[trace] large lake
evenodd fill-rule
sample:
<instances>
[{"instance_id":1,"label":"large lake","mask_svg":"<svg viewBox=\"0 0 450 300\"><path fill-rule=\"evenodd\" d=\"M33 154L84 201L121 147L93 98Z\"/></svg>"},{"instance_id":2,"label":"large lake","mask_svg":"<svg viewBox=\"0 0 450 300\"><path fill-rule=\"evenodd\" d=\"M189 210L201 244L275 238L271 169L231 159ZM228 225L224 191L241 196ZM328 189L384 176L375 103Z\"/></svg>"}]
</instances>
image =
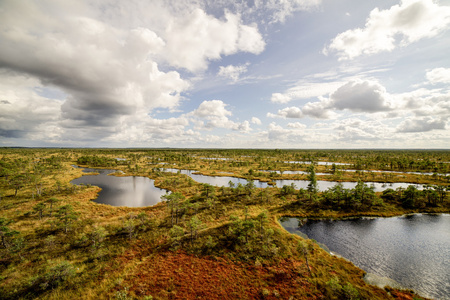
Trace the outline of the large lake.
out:
<instances>
[{"instance_id":1,"label":"large lake","mask_svg":"<svg viewBox=\"0 0 450 300\"><path fill-rule=\"evenodd\" d=\"M88 184L98 186L102 189L98 196L94 201L98 203L108 204L114 206L141 207L154 205L161 201L160 197L166 193L166 190L158 188L154 186L154 181L146 177L130 176L123 177L111 176L107 176L116 170L98 169L93 169L85 168L83 172L95 172L100 174L98 175L84 175L71 181L72 184Z\"/></svg>"},{"instance_id":2,"label":"large lake","mask_svg":"<svg viewBox=\"0 0 450 300\"><path fill-rule=\"evenodd\" d=\"M362 218L340 221L324 220L320 221L308 220L304 225L299 227L299 220L295 218L282 218L280 222L283 227L290 232L308 237L326 245L332 252L350 260L357 266L369 273L373 273L379 276L391 278L399 283L402 287L413 289L423 296L435 299L450 299L450 214L435 215L417 214L417 215L388 218L378 218L372 219Z\"/></svg>"}]
</instances>

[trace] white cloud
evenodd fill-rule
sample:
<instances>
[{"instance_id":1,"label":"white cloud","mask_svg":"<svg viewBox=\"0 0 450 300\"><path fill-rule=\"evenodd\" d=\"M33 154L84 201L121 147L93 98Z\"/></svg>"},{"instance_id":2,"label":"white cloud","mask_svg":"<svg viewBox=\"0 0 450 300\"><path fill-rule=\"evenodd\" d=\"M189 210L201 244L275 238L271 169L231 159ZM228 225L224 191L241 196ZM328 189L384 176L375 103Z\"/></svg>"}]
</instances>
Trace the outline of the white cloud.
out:
<instances>
[{"instance_id":1,"label":"white cloud","mask_svg":"<svg viewBox=\"0 0 450 300\"><path fill-rule=\"evenodd\" d=\"M269 140L284 140L286 136L290 131L290 130L285 129L273 122L269 124L268 129L268 136Z\"/></svg>"},{"instance_id":2,"label":"white cloud","mask_svg":"<svg viewBox=\"0 0 450 300\"><path fill-rule=\"evenodd\" d=\"M225 118L232 115L232 113L226 109L226 105L223 101L219 100L212 100L208 101L203 101L196 110L193 111L193 115L204 118L213 118L211 117Z\"/></svg>"},{"instance_id":3,"label":"white cloud","mask_svg":"<svg viewBox=\"0 0 450 300\"><path fill-rule=\"evenodd\" d=\"M400 5L395 5L387 10L380 10L376 8L372 10L364 28L358 28L346 31L337 35L323 52L326 54L330 51L337 51L341 59L351 59L364 54L372 54L384 51L391 51L399 46L405 46L424 38L434 37L448 28L448 24L450 24L450 6L439 6L435 1L429 0L403 0Z\"/></svg>"},{"instance_id":4,"label":"white cloud","mask_svg":"<svg viewBox=\"0 0 450 300\"><path fill-rule=\"evenodd\" d=\"M145 145L149 143L182 143L194 142L195 138L198 134L190 129L186 131L186 127L189 125L189 121L186 117L182 116L178 118L160 119L149 118L147 114L140 114L142 115L127 116L123 116L118 124L116 125L114 134L113 134L103 140L105 141L112 142L117 142L126 140L129 143L140 145Z\"/></svg>"},{"instance_id":5,"label":"white cloud","mask_svg":"<svg viewBox=\"0 0 450 300\"><path fill-rule=\"evenodd\" d=\"M279 93L273 93L271 97L271 102L278 103L287 103L293 99L289 96L290 95Z\"/></svg>"},{"instance_id":6,"label":"white cloud","mask_svg":"<svg viewBox=\"0 0 450 300\"><path fill-rule=\"evenodd\" d=\"M0 70L0 137L7 138L26 138L29 140L37 140L42 139L48 141L58 140L62 131L56 126L61 116L60 110L62 102L61 100L45 98L37 94L36 90L43 87L37 79L32 77L8 73Z\"/></svg>"},{"instance_id":7,"label":"white cloud","mask_svg":"<svg viewBox=\"0 0 450 300\"><path fill-rule=\"evenodd\" d=\"M344 83L340 81L326 82L306 82L302 81L297 83L295 87L290 88L283 93L273 93L271 99L272 102L277 103L285 103L289 102L293 100L302 99L307 99L321 96L326 95L334 91Z\"/></svg>"},{"instance_id":8,"label":"white cloud","mask_svg":"<svg viewBox=\"0 0 450 300\"><path fill-rule=\"evenodd\" d=\"M295 123L290 123L291 125L289 129L284 128L273 122L268 125L267 137L270 141L275 142L281 142L284 146L289 145L291 146L304 141L306 134L303 129L304 129L299 122L298 124Z\"/></svg>"},{"instance_id":9,"label":"white cloud","mask_svg":"<svg viewBox=\"0 0 450 300\"><path fill-rule=\"evenodd\" d=\"M245 64L236 66L231 65L225 66L227 67L221 66L220 66L219 70L218 75L221 76L229 78L234 82L235 82L239 79L240 75L246 72L247 72L247 67L249 66L249 62Z\"/></svg>"},{"instance_id":10,"label":"white cloud","mask_svg":"<svg viewBox=\"0 0 450 300\"><path fill-rule=\"evenodd\" d=\"M325 119L334 118L337 116L334 110L347 110L355 112L366 112L371 113L389 111L393 109L391 102L391 97L387 92L385 88L376 81L364 80L353 80L342 85L331 94L329 98L322 97L318 97L319 101L306 103L302 108L296 107L290 107L279 110L276 115L268 113L268 117L272 117L276 116L286 118L300 118L308 116L318 119Z\"/></svg>"},{"instance_id":11,"label":"white cloud","mask_svg":"<svg viewBox=\"0 0 450 300\"><path fill-rule=\"evenodd\" d=\"M250 125L249 121L245 121L241 123L237 123L227 118L233 114L226 109L227 104L220 100L211 100L209 101L203 101L196 110L195 110L185 115L188 117L199 118L206 121L204 122L196 122L196 127L199 131L204 129L209 130L216 128L224 128L243 132L247 132L251 131Z\"/></svg>"},{"instance_id":12,"label":"white cloud","mask_svg":"<svg viewBox=\"0 0 450 300\"><path fill-rule=\"evenodd\" d=\"M249 121L244 121L244 122L237 124L235 124L234 128L233 126L233 130L242 132L243 133L248 133L253 129L251 129Z\"/></svg>"},{"instance_id":13,"label":"white cloud","mask_svg":"<svg viewBox=\"0 0 450 300\"><path fill-rule=\"evenodd\" d=\"M62 4L58 1L49 1L39 6L33 2L24 3L19 1L2 2L0 9L0 17L3 25L0 31L0 64L4 68L23 74L28 74L37 78L42 84L61 89L69 96L61 108L64 120L61 124L66 127L100 126L109 127L121 116L134 114L138 111L148 111L156 107L176 107L181 99L180 93L189 88L189 82L181 78L179 73L175 71L164 72L159 70L158 63L151 57L162 52L166 46L164 40L150 29L139 26L131 28L118 28L100 18L92 18L97 14L102 15L102 11L93 11L91 6L75 1L68 1ZM105 135L111 130L104 129ZM31 16L26 18L16 15Z\"/></svg>"},{"instance_id":14,"label":"white cloud","mask_svg":"<svg viewBox=\"0 0 450 300\"><path fill-rule=\"evenodd\" d=\"M277 116L285 118L302 118L303 116L302 110L300 108L296 107L289 107L282 109L277 112Z\"/></svg>"},{"instance_id":15,"label":"white cloud","mask_svg":"<svg viewBox=\"0 0 450 300\"><path fill-rule=\"evenodd\" d=\"M321 0L277 0L279 1L273 0L268 0L264 1L254 1L257 3L262 2L266 9L270 9L274 11L271 23L275 23L279 22L282 23L286 21L286 19L294 13L298 11L310 10L313 8L318 6L321 2Z\"/></svg>"},{"instance_id":16,"label":"white cloud","mask_svg":"<svg viewBox=\"0 0 450 300\"><path fill-rule=\"evenodd\" d=\"M431 70L426 73L426 77L431 84L446 83L450 83L450 68L436 68Z\"/></svg>"},{"instance_id":17,"label":"white cloud","mask_svg":"<svg viewBox=\"0 0 450 300\"><path fill-rule=\"evenodd\" d=\"M0 31L0 66L4 69L35 78L34 89L43 86L60 90L67 95L64 103L57 103L59 120L57 124L69 139L76 138L80 133L80 138L98 140L116 135L117 129L115 125L134 115L144 116L156 108L168 108L173 112L183 98L181 94L191 88L191 82L173 68L183 68L193 72L205 70L211 60L219 59L223 56L244 52L259 54L264 50L265 43L255 24L244 24L240 15L226 12L224 18L218 18L205 12L203 8L206 4L193 1L178 2L148 1L106 3L102 0L90 3L69 0L62 2L55 0L39 2L0 1L0 17L2 24ZM225 114L208 121L206 126L230 126ZM55 109L55 104L51 98L46 101L44 96L39 102L42 108ZM247 65L236 66L229 75L233 78L244 72ZM16 123L20 119L10 116ZM124 122L132 127L132 122Z\"/></svg>"},{"instance_id":18,"label":"white cloud","mask_svg":"<svg viewBox=\"0 0 450 300\"><path fill-rule=\"evenodd\" d=\"M225 21L219 20L212 16L208 15L201 9L196 9L170 21L165 34L166 46L163 55L171 65L184 68L192 72L195 72L207 69L208 61L220 59L222 55L229 55L241 52L247 52L255 54L261 53L265 47L265 43L256 25L244 25L238 16L229 12L225 14Z\"/></svg>"},{"instance_id":19,"label":"white cloud","mask_svg":"<svg viewBox=\"0 0 450 300\"><path fill-rule=\"evenodd\" d=\"M320 101L316 102L310 102L306 103L302 109L304 115L310 116L317 119L328 119L336 117L336 113L329 109L329 99L321 97L318 97Z\"/></svg>"},{"instance_id":20,"label":"white cloud","mask_svg":"<svg viewBox=\"0 0 450 300\"><path fill-rule=\"evenodd\" d=\"M348 142L352 142L384 140L392 138L393 130L381 122L374 120L364 120L356 118L348 118L350 119L345 119L338 122L334 123L334 129L337 132L338 140Z\"/></svg>"},{"instance_id":21,"label":"white cloud","mask_svg":"<svg viewBox=\"0 0 450 300\"><path fill-rule=\"evenodd\" d=\"M306 127L306 125L298 122L293 122L295 123L289 123L288 122L287 127L295 129L305 129Z\"/></svg>"},{"instance_id":22,"label":"white cloud","mask_svg":"<svg viewBox=\"0 0 450 300\"><path fill-rule=\"evenodd\" d=\"M445 121L441 119L437 119L430 117L422 117L424 118L419 118L415 119L409 118L405 120L398 126L397 131L400 132L425 132L435 130L442 130L446 128L446 123Z\"/></svg>"},{"instance_id":23,"label":"white cloud","mask_svg":"<svg viewBox=\"0 0 450 300\"><path fill-rule=\"evenodd\" d=\"M251 119L251 123L257 125L261 125L262 123L260 119L256 117L252 117Z\"/></svg>"},{"instance_id":24,"label":"white cloud","mask_svg":"<svg viewBox=\"0 0 450 300\"><path fill-rule=\"evenodd\" d=\"M358 80L349 82L339 88L333 93L330 96L330 100L329 107L335 108L341 110L347 109L356 112L368 112L370 113L383 111L387 111L392 109L391 105L389 101L389 96L384 87L377 82L366 80Z\"/></svg>"}]
</instances>

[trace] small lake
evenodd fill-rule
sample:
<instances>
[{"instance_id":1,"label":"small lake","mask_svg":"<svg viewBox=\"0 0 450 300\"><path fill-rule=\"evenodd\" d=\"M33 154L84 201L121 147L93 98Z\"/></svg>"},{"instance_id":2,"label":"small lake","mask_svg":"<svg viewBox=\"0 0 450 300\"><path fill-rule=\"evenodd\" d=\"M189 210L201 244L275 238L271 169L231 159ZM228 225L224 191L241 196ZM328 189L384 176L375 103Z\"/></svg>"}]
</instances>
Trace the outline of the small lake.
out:
<instances>
[{"instance_id":1,"label":"small lake","mask_svg":"<svg viewBox=\"0 0 450 300\"><path fill-rule=\"evenodd\" d=\"M88 184L100 187L102 189L97 198L92 201L99 203L115 206L140 207L151 206L156 204L161 201L160 197L166 193L166 190L158 188L154 186L154 181L146 177L130 176L123 177L111 176L107 175L113 173L117 170L99 169L93 169L87 168L82 171L85 172L95 172L100 174L98 175L84 175L71 181L72 184Z\"/></svg>"},{"instance_id":2,"label":"small lake","mask_svg":"<svg viewBox=\"0 0 450 300\"><path fill-rule=\"evenodd\" d=\"M249 182L245 179L228 176L209 176L197 174L193 174L197 171L171 168L166 168L161 171L185 174L189 176L194 180L200 183L204 183L216 186L229 186L229 181L236 185L239 183L245 185ZM409 183L401 183L403 182L391 183L367 182L366 183L369 187L373 186L375 192L380 192L389 188L396 190L399 186L406 189L409 185L415 185L418 189L422 189L422 185L418 185ZM301 188L306 189L309 183L309 180L274 180L277 187L282 187L285 185L295 184L297 190ZM317 180L318 188L320 191L324 191L336 185L339 182L331 181ZM252 180L257 188L265 188L269 186L266 182L262 182L257 180ZM356 186L357 182L341 182L346 189L352 189Z\"/></svg>"},{"instance_id":3,"label":"small lake","mask_svg":"<svg viewBox=\"0 0 450 300\"><path fill-rule=\"evenodd\" d=\"M299 227L299 220L295 218L281 218L280 223L288 231L295 234L304 235L326 245L330 251L350 260L357 266L369 273L395 280L402 286L414 290L423 296L435 299L450 299L450 214L435 215L417 214L416 215L388 218L362 218L338 221L328 220L307 220L305 224Z\"/></svg>"}]
</instances>

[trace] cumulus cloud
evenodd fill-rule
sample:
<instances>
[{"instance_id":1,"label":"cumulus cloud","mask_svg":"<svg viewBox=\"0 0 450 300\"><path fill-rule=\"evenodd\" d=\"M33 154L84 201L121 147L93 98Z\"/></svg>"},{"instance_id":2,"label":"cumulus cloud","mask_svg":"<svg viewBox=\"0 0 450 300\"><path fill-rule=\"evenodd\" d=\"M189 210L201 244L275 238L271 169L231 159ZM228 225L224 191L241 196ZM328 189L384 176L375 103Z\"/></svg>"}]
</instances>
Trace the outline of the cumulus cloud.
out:
<instances>
[{"instance_id":1,"label":"cumulus cloud","mask_svg":"<svg viewBox=\"0 0 450 300\"><path fill-rule=\"evenodd\" d=\"M330 93L334 91L344 83L340 81L326 82L302 82L297 83L294 87L290 88L282 93L273 93L271 97L271 102L278 103L287 103L293 100L302 99L307 99L315 97L319 97Z\"/></svg>"},{"instance_id":2,"label":"cumulus cloud","mask_svg":"<svg viewBox=\"0 0 450 300\"><path fill-rule=\"evenodd\" d=\"M26 138L30 140L41 139L51 141L58 137L61 133L56 125L61 116L60 109L62 101L55 99L50 99L43 97L36 93L37 87L42 87L39 80L26 76L0 71L0 137L9 138Z\"/></svg>"},{"instance_id":3,"label":"cumulus cloud","mask_svg":"<svg viewBox=\"0 0 450 300\"><path fill-rule=\"evenodd\" d=\"M298 122L293 122L295 123L289 123L288 122L287 127L295 129L302 129L306 128L306 125Z\"/></svg>"},{"instance_id":4,"label":"cumulus cloud","mask_svg":"<svg viewBox=\"0 0 450 300\"><path fill-rule=\"evenodd\" d=\"M222 0L210 1L206 0L202 1L196 1L206 3L206 7L213 9L221 8L225 6L229 10L243 16L247 20L255 22L260 22L273 24L274 23L283 23L291 16L295 13L301 11L310 11L316 9L322 2L322 0L268 0L246 1L236 1Z\"/></svg>"},{"instance_id":5,"label":"cumulus cloud","mask_svg":"<svg viewBox=\"0 0 450 300\"><path fill-rule=\"evenodd\" d=\"M223 101L219 100L212 100L208 101L203 101L197 109L186 115L199 118L205 121L197 122L197 128L210 130L214 128L225 128L238 130L237 129L239 126L234 123L236 122L230 121L228 117L232 115L231 111L227 110L226 107L227 106Z\"/></svg>"},{"instance_id":6,"label":"cumulus cloud","mask_svg":"<svg viewBox=\"0 0 450 300\"><path fill-rule=\"evenodd\" d=\"M0 13L3 25L0 31L0 67L24 74L28 74L38 79L44 85L58 87L69 95L61 108L63 120L61 124L66 127L93 126L103 126L108 127L121 116L133 114L141 110L148 111L156 107L175 107L181 99L180 93L189 88L189 83L181 78L179 73L175 71L163 72L159 70L157 62L150 58L153 54L161 52L166 43L154 32L147 28L138 27L130 29L121 29L90 16L95 14L89 7L80 3L68 1L66 6L57 1L48 1L51 11L46 5L38 6L33 2L26 5L19 1L2 2ZM17 17L18 14L33 17L27 18Z\"/></svg>"},{"instance_id":7,"label":"cumulus cloud","mask_svg":"<svg viewBox=\"0 0 450 300\"><path fill-rule=\"evenodd\" d=\"M184 68L193 72L200 71L206 69L209 60L217 60L223 55L230 55L241 51L256 54L261 53L265 47L265 43L255 24L251 25L244 25L238 15L229 12L225 14L225 21L217 19L213 16L208 15L201 9L195 9L195 10L182 16L178 16L179 20L174 19L169 23L165 33L167 46L165 48L164 55L171 65Z\"/></svg>"},{"instance_id":8,"label":"cumulus cloud","mask_svg":"<svg viewBox=\"0 0 450 300\"><path fill-rule=\"evenodd\" d=\"M450 68L436 68L431 70L426 73L426 77L431 84L446 83L450 83Z\"/></svg>"},{"instance_id":9,"label":"cumulus cloud","mask_svg":"<svg viewBox=\"0 0 450 300\"><path fill-rule=\"evenodd\" d=\"M348 118L335 123L334 125L334 129L337 133L337 139L341 141L351 142L358 141L383 140L392 138L393 131L387 126L381 122L374 120L364 120L356 118Z\"/></svg>"},{"instance_id":10,"label":"cumulus cloud","mask_svg":"<svg viewBox=\"0 0 450 300\"><path fill-rule=\"evenodd\" d=\"M330 103L329 99L323 97L319 97L319 101L317 102L310 102L306 103L302 109L303 113L305 116L309 116L318 119L328 119L333 118L337 115L330 108Z\"/></svg>"},{"instance_id":11,"label":"cumulus cloud","mask_svg":"<svg viewBox=\"0 0 450 300\"><path fill-rule=\"evenodd\" d=\"M339 88L333 93L330 96L330 102L327 106L341 110L347 109L356 112L367 112L371 113L392 110L391 106L389 102L389 96L384 87L377 82L365 80L358 80L349 82Z\"/></svg>"},{"instance_id":12,"label":"cumulus cloud","mask_svg":"<svg viewBox=\"0 0 450 300\"><path fill-rule=\"evenodd\" d=\"M252 130L250 126L250 122L246 120L242 122L235 122L229 119L232 115L231 111L227 110L227 104L220 100L211 100L207 101L203 101L198 108L184 116L188 117L194 123L197 130L211 130L215 128L223 128L241 132L244 133L248 133ZM260 119L254 118L258 120Z\"/></svg>"},{"instance_id":13,"label":"cumulus cloud","mask_svg":"<svg viewBox=\"0 0 450 300\"><path fill-rule=\"evenodd\" d=\"M260 119L256 117L252 117L251 119L251 123L257 125L261 125L262 123Z\"/></svg>"},{"instance_id":14,"label":"cumulus cloud","mask_svg":"<svg viewBox=\"0 0 450 300\"><path fill-rule=\"evenodd\" d=\"M292 97L287 94L277 93L273 93L271 97L271 102L278 103L287 103L291 101L292 99Z\"/></svg>"},{"instance_id":15,"label":"cumulus cloud","mask_svg":"<svg viewBox=\"0 0 450 300\"><path fill-rule=\"evenodd\" d=\"M187 128L189 121L184 115L177 118L159 119L149 117L147 114L139 114L132 117L128 116L123 116L118 124L116 125L115 132L103 140L112 142L120 140L125 140L136 145L146 145L149 143L192 143L200 135L192 130Z\"/></svg>"},{"instance_id":16,"label":"cumulus cloud","mask_svg":"<svg viewBox=\"0 0 450 300\"><path fill-rule=\"evenodd\" d=\"M232 113L226 109L226 105L223 101L219 100L212 100L208 101L203 101L196 110L193 111L193 115L204 118L213 118L211 117L225 118L232 115Z\"/></svg>"},{"instance_id":17,"label":"cumulus cloud","mask_svg":"<svg viewBox=\"0 0 450 300\"><path fill-rule=\"evenodd\" d=\"M303 113L301 109L297 107L288 107L278 111L276 115L280 117L287 118L301 118L303 117Z\"/></svg>"},{"instance_id":18,"label":"cumulus cloud","mask_svg":"<svg viewBox=\"0 0 450 300\"><path fill-rule=\"evenodd\" d=\"M289 107L278 110L277 114L268 113L267 117L298 118L302 118L308 116L317 119L328 119L337 117L336 110L346 110L354 112L369 113L385 112L392 111L395 107L391 98L393 98L382 85L375 81L367 80L353 80L343 84L327 97L318 96L318 101L308 102L302 107Z\"/></svg>"},{"instance_id":19,"label":"cumulus cloud","mask_svg":"<svg viewBox=\"0 0 450 300\"><path fill-rule=\"evenodd\" d=\"M318 119L326 119L333 118L336 114L328 108L328 100L323 100L318 102L309 102L302 107L304 108L294 107L289 107L279 110L276 114L268 113L267 116L273 118L277 117L286 118L302 118L307 116Z\"/></svg>"},{"instance_id":20,"label":"cumulus cloud","mask_svg":"<svg viewBox=\"0 0 450 300\"><path fill-rule=\"evenodd\" d=\"M219 70L218 75L221 76L229 78L234 82L235 82L239 79L240 75L246 72L247 72L247 67L249 66L249 62L245 64L236 66L231 65L225 66L227 67L221 66L220 66Z\"/></svg>"},{"instance_id":21,"label":"cumulus cloud","mask_svg":"<svg viewBox=\"0 0 450 300\"><path fill-rule=\"evenodd\" d=\"M94 140L116 135L118 128L114 126L129 116L146 115L156 108L175 109L183 98L182 94L192 86L188 75L182 76L178 68L192 72L203 71L211 60L217 60L223 56L244 52L259 54L265 49L265 43L255 23L244 24L240 14L228 12L221 19L205 12L205 3L193 1L112 2L99 1L91 3L70 0L66 1L48 0L43 2L0 1L0 17L2 24L0 31L0 68L35 79L33 88L40 87L60 89L67 97L61 102L56 103L51 99L40 98L40 105L54 111L57 106L58 126L66 132L65 136L88 135ZM223 71L233 78L246 71L247 64ZM208 126L218 126L224 119L217 116L215 120L209 120ZM3 129L2 133L18 135L17 131ZM130 126L132 122L124 122Z\"/></svg>"},{"instance_id":22,"label":"cumulus cloud","mask_svg":"<svg viewBox=\"0 0 450 300\"><path fill-rule=\"evenodd\" d=\"M287 142L289 146L293 143L303 142L306 133L300 129L305 129L299 125L294 123L290 123L289 129L283 127L273 122L268 125L267 137L269 141L276 142Z\"/></svg>"},{"instance_id":23,"label":"cumulus cloud","mask_svg":"<svg viewBox=\"0 0 450 300\"><path fill-rule=\"evenodd\" d=\"M269 9L273 11L272 19L271 23L285 22L287 18L295 12L299 11L308 10L318 6L321 2L321 0L286 0L280 1L268 0L263 1L259 1L255 3L259 2L266 8L264 9Z\"/></svg>"},{"instance_id":24,"label":"cumulus cloud","mask_svg":"<svg viewBox=\"0 0 450 300\"><path fill-rule=\"evenodd\" d=\"M434 1L430 0L403 0L399 5L395 5L386 10L380 10L376 8L372 10L367 20L364 28L358 28L349 30L339 34L332 40L330 45L322 51L326 54L331 51L336 51L341 59L352 59L364 54L373 54L384 51L391 51L399 46L405 46L424 38L434 37L448 28L448 24L450 24L450 7L440 5Z\"/></svg>"},{"instance_id":25,"label":"cumulus cloud","mask_svg":"<svg viewBox=\"0 0 450 300\"><path fill-rule=\"evenodd\" d=\"M397 131L400 132L426 132L434 130L442 130L446 128L446 122L441 119L437 119L430 117L419 118L415 119L409 118L405 120L398 126Z\"/></svg>"},{"instance_id":26,"label":"cumulus cloud","mask_svg":"<svg viewBox=\"0 0 450 300\"><path fill-rule=\"evenodd\" d=\"M236 124L233 128L233 130L238 131L245 133L249 133L252 130L250 126L250 122L248 121L244 121L244 122Z\"/></svg>"},{"instance_id":27,"label":"cumulus cloud","mask_svg":"<svg viewBox=\"0 0 450 300\"><path fill-rule=\"evenodd\" d=\"M269 140L273 140L284 139L285 137L290 131L281 127L281 126L273 122L269 124L268 129L268 136Z\"/></svg>"}]
</instances>

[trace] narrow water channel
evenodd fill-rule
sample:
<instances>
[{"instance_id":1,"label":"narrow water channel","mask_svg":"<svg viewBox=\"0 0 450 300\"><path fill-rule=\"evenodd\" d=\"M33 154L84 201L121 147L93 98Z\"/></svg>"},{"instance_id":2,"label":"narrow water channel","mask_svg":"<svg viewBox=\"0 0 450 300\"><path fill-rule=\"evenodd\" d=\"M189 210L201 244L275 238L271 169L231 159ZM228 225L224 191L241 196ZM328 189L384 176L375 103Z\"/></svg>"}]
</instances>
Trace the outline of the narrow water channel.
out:
<instances>
[{"instance_id":1,"label":"narrow water channel","mask_svg":"<svg viewBox=\"0 0 450 300\"><path fill-rule=\"evenodd\" d=\"M330 251L350 260L357 266L369 273L373 273L379 276L391 278L406 288L413 289L421 295L435 299L450 299L450 214L435 215L417 214L417 215L388 218L377 218L373 219L363 218L339 221L327 220L308 220L300 227L298 218L281 218L280 223L288 231L295 234L304 235L326 245Z\"/></svg>"},{"instance_id":2,"label":"narrow water channel","mask_svg":"<svg viewBox=\"0 0 450 300\"><path fill-rule=\"evenodd\" d=\"M171 168L167 168L162 171L177 173L177 172L188 175L197 182L209 184L216 186L228 186L230 181L235 185L240 184L245 185L249 182L245 179L228 176L210 176L197 174L193 174L197 171ZM375 192L380 192L389 188L394 189L401 187L406 189L410 185L415 185L418 189L422 189L422 185L402 182L390 183L366 182L368 186L373 187ZM309 183L307 180L274 180L277 187L294 184L298 190L301 188L306 189ZM324 191L336 185L339 182L333 181L318 180L317 182L319 191ZM256 180L252 180L257 188L265 188L271 185L267 183ZM357 182L341 182L344 188L349 189L355 188Z\"/></svg>"}]
</instances>

